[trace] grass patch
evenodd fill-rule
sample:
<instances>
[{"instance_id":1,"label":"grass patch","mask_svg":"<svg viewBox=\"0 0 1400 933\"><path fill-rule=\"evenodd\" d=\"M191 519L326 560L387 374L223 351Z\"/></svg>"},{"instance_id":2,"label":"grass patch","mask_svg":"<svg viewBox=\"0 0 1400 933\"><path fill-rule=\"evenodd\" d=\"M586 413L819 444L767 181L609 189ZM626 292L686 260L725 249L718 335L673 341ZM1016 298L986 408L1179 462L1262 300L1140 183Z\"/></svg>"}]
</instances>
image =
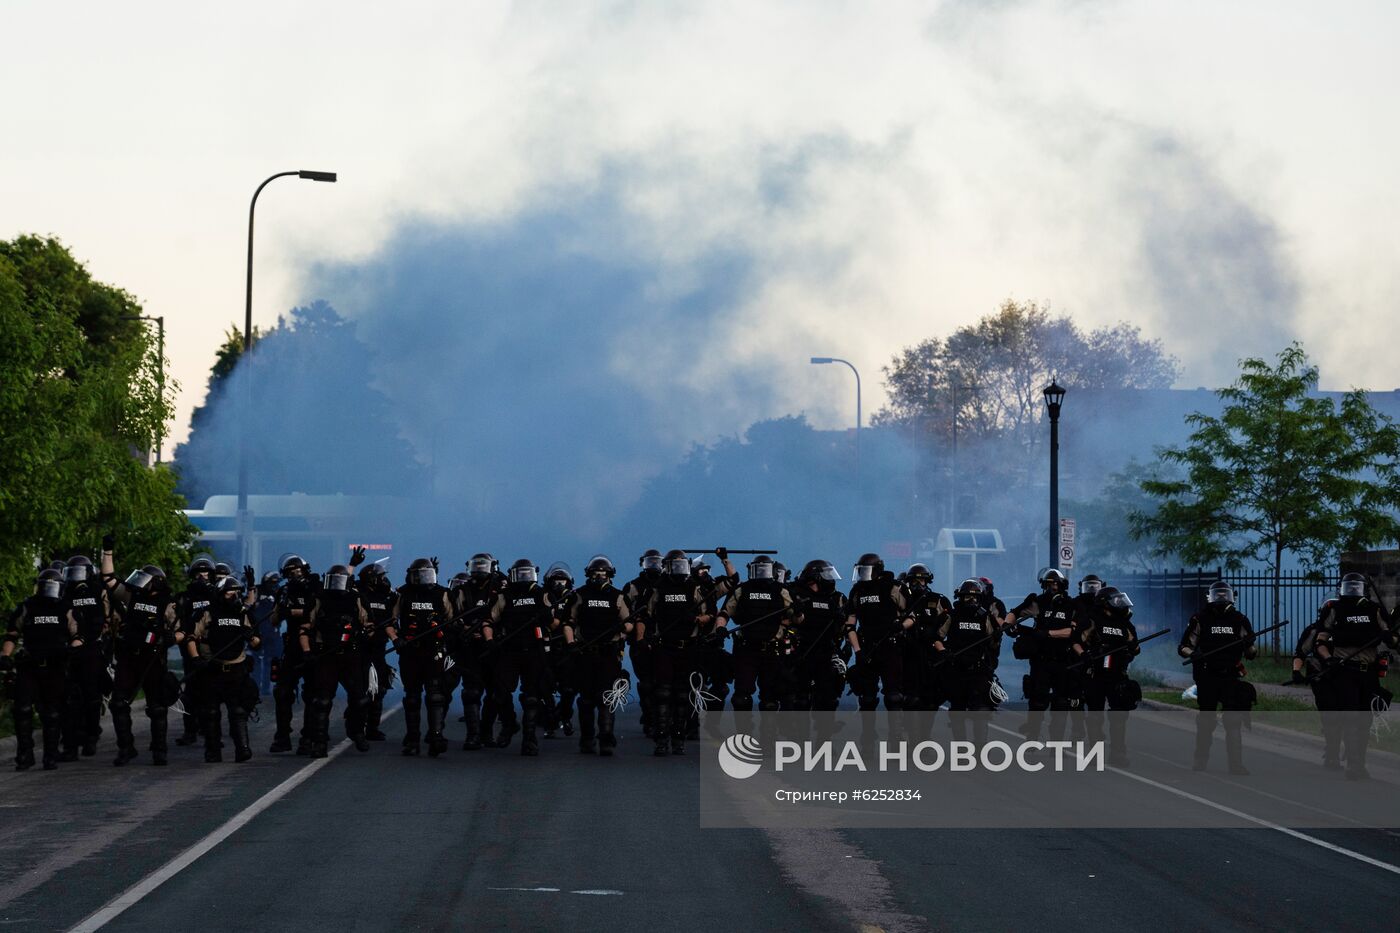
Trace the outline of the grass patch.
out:
<instances>
[{"instance_id":1,"label":"grass patch","mask_svg":"<svg viewBox=\"0 0 1400 933\"><path fill-rule=\"evenodd\" d=\"M1291 698L1267 696L1260 693L1254 712L1317 712L1313 706ZM1321 723L1318 715L1304 717L1293 716L1272 721L1268 724L1315 736L1322 736ZM1143 690L1144 699L1186 709L1198 709L1196 702L1182 700L1180 691L1164 690ZM1382 730L1379 736L1373 735L1369 747L1400 755L1400 729Z\"/></svg>"}]
</instances>

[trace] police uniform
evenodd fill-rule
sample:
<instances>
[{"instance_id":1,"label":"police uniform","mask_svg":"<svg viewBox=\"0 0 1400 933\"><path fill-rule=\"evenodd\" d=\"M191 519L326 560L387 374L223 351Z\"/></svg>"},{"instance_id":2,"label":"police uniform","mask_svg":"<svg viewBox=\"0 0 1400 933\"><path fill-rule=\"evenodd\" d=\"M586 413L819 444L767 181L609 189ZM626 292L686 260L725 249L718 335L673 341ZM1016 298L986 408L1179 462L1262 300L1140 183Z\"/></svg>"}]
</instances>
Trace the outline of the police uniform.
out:
<instances>
[{"instance_id":1,"label":"police uniform","mask_svg":"<svg viewBox=\"0 0 1400 933\"><path fill-rule=\"evenodd\" d=\"M994 708L990 696L991 672L985 647L995 634L997 627L991 615L976 598L960 598L944 616L938 629L936 646L941 648L941 678L950 706L950 723L955 739L967 741L969 719L972 723L973 740L979 744L987 741L988 723L986 715L968 716L972 712L984 712Z\"/></svg>"},{"instance_id":2,"label":"police uniform","mask_svg":"<svg viewBox=\"0 0 1400 933\"><path fill-rule=\"evenodd\" d=\"M574 668L578 690L580 725L579 747L582 752L593 752L595 743L601 754L610 756L616 745L615 714L603 698L622 676L621 653L630 612L624 594L608 580L598 581L591 578L573 592L565 621L571 631L576 661Z\"/></svg>"},{"instance_id":3,"label":"police uniform","mask_svg":"<svg viewBox=\"0 0 1400 933\"><path fill-rule=\"evenodd\" d=\"M417 755L420 749L422 709L426 699L428 724L427 735L430 755L442 754L446 745L443 733L447 702L442 675L445 652L446 631L438 625L451 616L448 590L435 583L404 584L398 589L391 632L397 646L399 672L404 694L405 737L403 743L404 755Z\"/></svg>"},{"instance_id":4,"label":"police uniform","mask_svg":"<svg viewBox=\"0 0 1400 933\"><path fill-rule=\"evenodd\" d=\"M221 745L216 724L222 709L227 711L230 734L238 763L252 758L248 732L248 716L257 700L257 689L252 679L247 652L257 634L247 609L239 599L216 598L201 614L189 631L202 667L202 696L206 703L200 710L204 719L205 759L208 763L222 761Z\"/></svg>"},{"instance_id":5,"label":"police uniform","mask_svg":"<svg viewBox=\"0 0 1400 933\"><path fill-rule=\"evenodd\" d=\"M654 719L651 732L657 755L683 754L689 712L690 676L697 668L696 650L699 634L699 619L710 611L704 590L693 578L661 575L652 586L645 616L646 636L652 647L650 658L654 693Z\"/></svg>"},{"instance_id":6,"label":"police uniform","mask_svg":"<svg viewBox=\"0 0 1400 933\"><path fill-rule=\"evenodd\" d=\"M66 596L67 608L77 625L77 635L83 645L71 651L69 656L63 736L64 758L72 758L79 749L85 758L95 755L97 742L102 733L101 722L105 697L110 692L112 681L107 669L111 660L109 626L110 605L105 591L93 583L69 584Z\"/></svg>"},{"instance_id":7,"label":"police uniform","mask_svg":"<svg viewBox=\"0 0 1400 933\"><path fill-rule=\"evenodd\" d=\"M1248 618L1231 604L1209 604L1189 619L1178 650L1181 655L1192 660L1193 675L1197 688L1198 712L1193 765L1197 770L1204 769L1209 757L1218 709L1222 709L1228 765L1232 772L1245 773L1242 755L1242 733L1244 714L1253 706L1253 688L1244 681L1242 660L1255 657L1254 634Z\"/></svg>"},{"instance_id":8,"label":"police uniform","mask_svg":"<svg viewBox=\"0 0 1400 933\"><path fill-rule=\"evenodd\" d=\"M752 711L755 688L759 693L760 711L772 712L793 707L795 687L795 640L789 635L788 624L792 616L793 599L784 585L773 579L751 579L742 583L727 597L720 615L721 625L730 618L741 628L733 633L734 689L730 706L736 711Z\"/></svg>"},{"instance_id":9,"label":"police uniform","mask_svg":"<svg viewBox=\"0 0 1400 933\"><path fill-rule=\"evenodd\" d=\"M144 692L146 711L151 726L150 748L153 764L165 765L168 748L168 705L176 698L171 693L166 677L168 648L175 643L176 617L174 603L164 591L138 590L119 583L112 592L121 607L115 640L115 670L113 690L109 704L118 744L117 765L136 757L132 727L131 706L137 692Z\"/></svg>"},{"instance_id":10,"label":"police uniform","mask_svg":"<svg viewBox=\"0 0 1400 933\"><path fill-rule=\"evenodd\" d=\"M493 640L496 709L502 725L496 747L506 747L515 732L522 731L522 755L538 754L537 728L542 704L543 671L547 658L552 611L543 588L536 581L523 581L508 582L498 596L490 612ZM514 698L518 686L521 714L517 721Z\"/></svg>"},{"instance_id":11,"label":"police uniform","mask_svg":"<svg viewBox=\"0 0 1400 933\"><path fill-rule=\"evenodd\" d=\"M69 644L78 636L78 627L70 615L64 598L35 595L25 599L10 617L2 643L21 648L16 660L12 710L17 741L16 768L21 771L34 763L33 718L36 710L41 722L44 769L54 769L58 760L63 716Z\"/></svg>"},{"instance_id":12,"label":"police uniform","mask_svg":"<svg viewBox=\"0 0 1400 933\"><path fill-rule=\"evenodd\" d=\"M1104 710L1107 705L1109 762L1116 765L1126 764L1126 733L1127 713L1136 708L1141 698L1140 686L1129 675L1129 664L1140 651L1137 633L1131 619L1095 606L1081 617L1080 643L1084 650L1085 690L1084 696L1089 738L1096 743L1104 738Z\"/></svg>"},{"instance_id":13,"label":"police uniform","mask_svg":"<svg viewBox=\"0 0 1400 933\"><path fill-rule=\"evenodd\" d=\"M1342 596L1328 604L1318 622L1317 648L1320 653L1325 652L1327 669L1322 676L1328 679L1336 716L1341 717L1347 776L1351 778L1367 777L1366 761L1373 704L1381 689L1377 672L1377 665L1382 645L1395 646L1397 639L1387 614L1381 606L1364 596Z\"/></svg>"},{"instance_id":14,"label":"police uniform","mask_svg":"<svg viewBox=\"0 0 1400 933\"><path fill-rule=\"evenodd\" d=\"M291 750L290 740L294 706L300 685L303 702L303 723L298 744L298 754L306 751L308 717L310 713L307 687L309 674L300 644L300 630L315 601L319 582L315 575L306 572L300 579L287 579L278 595L277 618L282 630L282 657L274 665L274 697L276 728L271 752Z\"/></svg>"},{"instance_id":15,"label":"police uniform","mask_svg":"<svg viewBox=\"0 0 1400 933\"><path fill-rule=\"evenodd\" d=\"M309 703L314 711L311 753L313 757L327 757L329 744L329 722L337 688L345 690L347 704L344 720L346 733L359 751L366 751L367 663L361 648L371 633L368 613L361 604L359 594L351 589L333 590L324 587L318 595L308 618L302 625L302 636L308 640L311 650Z\"/></svg>"}]
</instances>

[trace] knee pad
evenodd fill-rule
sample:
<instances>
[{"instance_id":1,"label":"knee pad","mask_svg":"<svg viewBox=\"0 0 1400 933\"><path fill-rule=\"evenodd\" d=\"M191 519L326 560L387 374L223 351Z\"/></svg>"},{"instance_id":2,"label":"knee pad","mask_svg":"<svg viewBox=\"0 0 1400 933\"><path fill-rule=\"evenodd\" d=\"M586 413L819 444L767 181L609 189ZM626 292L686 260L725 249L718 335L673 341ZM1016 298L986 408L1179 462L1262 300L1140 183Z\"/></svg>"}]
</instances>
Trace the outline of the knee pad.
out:
<instances>
[{"instance_id":1,"label":"knee pad","mask_svg":"<svg viewBox=\"0 0 1400 933\"><path fill-rule=\"evenodd\" d=\"M542 702L538 696L531 694L522 694L520 699L522 708L529 709L540 709Z\"/></svg>"},{"instance_id":2,"label":"knee pad","mask_svg":"<svg viewBox=\"0 0 1400 933\"><path fill-rule=\"evenodd\" d=\"M481 702L483 690L479 687L464 689L462 696L463 700L467 703L476 704Z\"/></svg>"},{"instance_id":3,"label":"knee pad","mask_svg":"<svg viewBox=\"0 0 1400 933\"><path fill-rule=\"evenodd\" d=\"M670 685L665 683L660 683L655 685L652 693L656 702L661 703L668 703L672 697L672 689Z\"/></svg>"},{"instance_id":4,"label":"knee pad","mask_svg":"<svg viewBox=\"0 0 1400 933\"><path fill-rule=\"evenodd\" d=\"M879 696L871 695L862 695L858 697L858 708L863 711L872 711L876 709L878 705Z\"/></svg>"},{"instance_id":5,"label":"knee pad","mask_svg":"<svg viewBox=\"0 0 1400 933\"><path fill-rule=\"evenodd\" d=\"M409 694L405 693L403 701L403 706L406 711L410 711L417 712L421 707L421 698L417 693Z\"/></svg>"},{"instance_id":6,"label":"knee pad","mask_svg":"<svg viewBox=\"0 0 1400 933\"><path fill-rule=\"evenodd\" d=\"M146 710L147 717L152 720L165 720L167 717L167 707L163 706L153 706L148 702Z\"/></svg>"},{"instance_id":7,"label":"knee pad","mask_svg":"<svg viewBox=\"0 0 1400 933\"><path fill-rule=\"evenodd\" d=\"M34 707L32 703L27 703L23 705L15 705L13 708L13 713L16 723L29 723L33 717L34 711Z\"/></svg>"},{"instance_id":8,"label":"knee pad","mask_svg":"<svg viewBox=\"0 0 1400 933\"><path fill-rule=\"evenodd\" d=\"M898 692L884 693L884 705L887 710L901 710L904 708L905 698L903 694Z\"/></svg>"},{"instance_id":9,"label":"knee pad","mask_svg":"<svg viewBox=\"0 0 1400 933\"><path fill-rule=\"evenodd\" d=\"M130 700L125 699L114 696L109 702L108 708L114 715L120 712L129 712L131 705Z\"/></svg>"}]
</instances>

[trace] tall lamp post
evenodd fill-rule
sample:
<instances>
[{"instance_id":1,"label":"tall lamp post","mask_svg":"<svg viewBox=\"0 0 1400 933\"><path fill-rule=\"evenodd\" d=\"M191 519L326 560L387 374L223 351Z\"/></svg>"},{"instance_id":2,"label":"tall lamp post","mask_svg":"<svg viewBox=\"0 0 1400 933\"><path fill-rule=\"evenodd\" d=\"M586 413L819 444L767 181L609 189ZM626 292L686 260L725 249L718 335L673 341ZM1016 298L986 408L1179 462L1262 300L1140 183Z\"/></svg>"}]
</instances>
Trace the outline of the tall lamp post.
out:
<instances>
[{"instance_id":1,"label":"tall lamp post","mask_svg":"<svg viewBox=\"0 0 1400 933\"><path fill-rule=\"evenodd\" d=\"M1050 422L1050 468L1049 489L1050 503L1049 552L1050 560L1048 565L1056 569L1060 568L1059 547L1058 451L1058 425L1061 408L1066 391L1052 377L1052 383L1043 390L1043 394Z\"/></svg>"},{"instance_id":2,"label":"tall lamp post","mask_svg":"<svg viewBox=\"0 0 1400 933\"><path fill-rule=\"evenodd\" d=\"M125 320L153 322L157 324L158 330L158 377L157 382L159 395L163 405L165 385L164 354L165 333L164 316L127 315L122 317ZM158 466L162 461L164 424L157 436L156 462Z\"/></svg>"},{"instance_id":3,"label":"tall lamp post","mask_svg":"<svg viewBox=\"0 0 1400 933\"><path fill-rule=\"evenodd\" d=\"M243 376L242 387L236 523L241 558L244 564L251 563L248 549L251 517L248 508L249 424L252 404L251 385L252 374L250 367ZM336 182L338 176L333 172L298 170L280 172L266 178L256 189L251 199L249 212L245 302L245 325L243 335L243 353L251 368L251 348L254 229L255 210L258 198L264 188L278 178L295 176L301 179L322 182Z\"/></svg>"},{"instance_id":4,"label":"tall lamp post","mask_svg":"<svg viewBox=\"0 0 1400 933\"><path fill-rule=\"evenodd\" d=\"M861 385L859 372L853 364L844 359L828 357L812 357L809 362L814 365L819 365L837 363L843 364L850 368L855 377L856 387L856 437L855 441L856 453L857 477L860 473L861 451L861 425L862 421L861 402Z\"/></svg>"}]
</instances>

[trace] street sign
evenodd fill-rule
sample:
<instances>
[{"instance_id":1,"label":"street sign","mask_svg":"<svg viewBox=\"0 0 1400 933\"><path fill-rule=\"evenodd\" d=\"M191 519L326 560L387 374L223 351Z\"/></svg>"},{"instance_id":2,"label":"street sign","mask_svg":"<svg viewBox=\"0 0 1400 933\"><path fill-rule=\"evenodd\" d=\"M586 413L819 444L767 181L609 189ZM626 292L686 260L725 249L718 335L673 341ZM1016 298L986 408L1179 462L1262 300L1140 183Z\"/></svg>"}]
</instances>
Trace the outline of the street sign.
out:
<instances>
[{"instance_id":1,"label":"street sign","mask_svg":"<svg viewBox=\"0 0 1400 933\"><path fill-rule=\"evenodd\" d=\"M1074 519L1064 518L1060 520L1059 565L1061 569L1069 570L1074 568L1076 529L1076 523Z\"/></svg>"}]
</instances>

